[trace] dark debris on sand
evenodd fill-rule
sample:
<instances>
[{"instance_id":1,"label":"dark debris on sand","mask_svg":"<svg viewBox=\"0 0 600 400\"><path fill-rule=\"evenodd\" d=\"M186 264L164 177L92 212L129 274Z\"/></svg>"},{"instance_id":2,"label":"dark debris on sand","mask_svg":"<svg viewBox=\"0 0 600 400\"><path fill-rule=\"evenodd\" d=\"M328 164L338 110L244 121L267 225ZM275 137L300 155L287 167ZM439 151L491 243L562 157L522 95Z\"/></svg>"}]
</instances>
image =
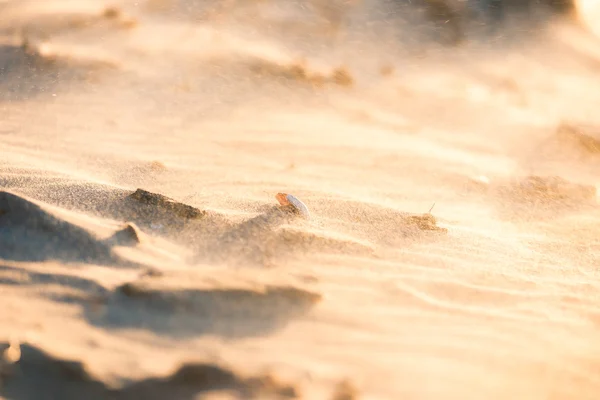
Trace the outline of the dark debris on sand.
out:
<instances>
[{"instance_id":1,"label":"dark debris on sand","mask_svg":"<svg viewBox=\"0 0 600 400\"><path fill-rule=\"evenodd\" d=\"M315 88L320 88L329 84L344 87L352 87L355 83L355 79L347 68L343 66L337 67L328 73L325 73L310 69L304 62L300 61L288 64L282 63L276 63L263 60L257 60L250 65L251 70L261 77L274 77L281 80L292 81L300 83L308 84Z\"/></svg>"},{"instance_id":2,"label":"dark debris on sand","mask_svg":"<svg viewBox=\"0 0 600 400\"><path fill-rule=\"evenodd\" d=\"M436 231L442 233L447 233L447 229L437 226L437 219L430 213L425 213L421 215L411 215L407 217L407 225L413 226L417 228L422 231Z\"/></svg>"},{"instance_id":3,"label":"dark debris on sand","mask_svg":"<svg viewBox=\"0 0 600 400\"><path fill-rule=\"evenodd\" d=\"M180 202L160 194L154 193L142 189L138 189L128 197L142 204L150 205L174 214L179 217L187 219L199 219L205 216L207 212Z\"/></svg>"}]
</instances>

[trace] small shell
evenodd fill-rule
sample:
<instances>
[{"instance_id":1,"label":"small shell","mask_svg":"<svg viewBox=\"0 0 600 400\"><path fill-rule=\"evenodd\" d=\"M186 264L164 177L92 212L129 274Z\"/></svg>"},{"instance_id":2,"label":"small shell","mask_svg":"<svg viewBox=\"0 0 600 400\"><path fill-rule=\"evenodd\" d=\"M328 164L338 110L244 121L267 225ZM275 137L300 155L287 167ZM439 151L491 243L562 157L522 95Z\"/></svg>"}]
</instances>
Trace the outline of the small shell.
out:
<instances>
[{"instance_id":1,"label":"small shell","mask_svg":"<svg viewBox=\"0 0 600 400\"><path fill-rule=\"evenodd\" d=\"M301 215L308 220L310 218L310 214L308 208L304 203L294 196L290 194L282 193L277 193L276 198L282 206L291 206Z\"/></svg>"}]
</instances>

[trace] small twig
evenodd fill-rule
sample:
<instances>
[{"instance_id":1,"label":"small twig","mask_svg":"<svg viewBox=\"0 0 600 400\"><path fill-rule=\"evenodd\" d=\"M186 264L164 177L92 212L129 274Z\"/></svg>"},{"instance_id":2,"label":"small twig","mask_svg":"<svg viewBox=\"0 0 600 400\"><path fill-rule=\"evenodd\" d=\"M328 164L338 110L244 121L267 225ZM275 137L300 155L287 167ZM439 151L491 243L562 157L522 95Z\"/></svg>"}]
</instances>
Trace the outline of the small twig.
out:
<instances>
[{"instance_id":1,"label":"small twig","mask_svg":"<svg viewBox=\"0 0 600 400\"><path fill-rule=\"evenodd\" d=\"M435 201L432 206L429 210L427 214L431 214L431 212L435 206L436 205Z\"/></svg>"}]
</instances>

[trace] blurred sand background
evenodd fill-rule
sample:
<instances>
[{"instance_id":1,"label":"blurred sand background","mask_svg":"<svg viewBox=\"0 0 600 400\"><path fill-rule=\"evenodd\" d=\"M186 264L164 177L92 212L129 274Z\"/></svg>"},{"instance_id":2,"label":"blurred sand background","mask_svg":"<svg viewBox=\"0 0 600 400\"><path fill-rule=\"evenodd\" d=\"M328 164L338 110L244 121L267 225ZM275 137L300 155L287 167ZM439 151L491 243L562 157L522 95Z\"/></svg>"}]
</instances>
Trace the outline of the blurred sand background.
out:
<instances>
[{"instance_id":1,"label":"blurred sand background","mask_svg":"<svg viewBox=\"0 0 600 400\"><path fill-rule=\"evenodd\" d=\"M446 18L436 23L419 7L380 0L345 1L71 0L1 0L0 5L0 281L0 399L336 399L597 399L600 392L600 217L595 190L600 181L600 145L593 140L600 128L600 10L595 0L579 1L575 16L558 16L538 7L531 16L516 15L500 27L461 21L462 41L448 41ZM194 219L131 195L140 187L204 211ZM293 193L310 207L310 221L281 212L274 197L279 192Z\"/></svg>"}]
</instances>

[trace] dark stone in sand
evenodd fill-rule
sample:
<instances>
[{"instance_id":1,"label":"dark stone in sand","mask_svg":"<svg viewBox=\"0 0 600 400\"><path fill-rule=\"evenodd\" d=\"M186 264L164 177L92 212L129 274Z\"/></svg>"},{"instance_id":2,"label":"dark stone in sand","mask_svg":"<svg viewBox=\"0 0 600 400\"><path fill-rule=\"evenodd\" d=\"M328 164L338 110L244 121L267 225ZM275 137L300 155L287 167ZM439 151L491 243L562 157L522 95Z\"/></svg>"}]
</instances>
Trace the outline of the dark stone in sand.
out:
<instances>
[{"instance_id":1,"label":"dark stone in sand","mask_svg":"<svg viewBox=\"0 0 600 400\"><path fill-rule=\"evenodd\" d=\"M181 218L190 219L198 219L205 216L206 212L186 204L178 202L175 200L160 194L149 192L142 189L138 189L128 197L140 203L157 207L170 212Z\"/></svg>"}]
</instances>

